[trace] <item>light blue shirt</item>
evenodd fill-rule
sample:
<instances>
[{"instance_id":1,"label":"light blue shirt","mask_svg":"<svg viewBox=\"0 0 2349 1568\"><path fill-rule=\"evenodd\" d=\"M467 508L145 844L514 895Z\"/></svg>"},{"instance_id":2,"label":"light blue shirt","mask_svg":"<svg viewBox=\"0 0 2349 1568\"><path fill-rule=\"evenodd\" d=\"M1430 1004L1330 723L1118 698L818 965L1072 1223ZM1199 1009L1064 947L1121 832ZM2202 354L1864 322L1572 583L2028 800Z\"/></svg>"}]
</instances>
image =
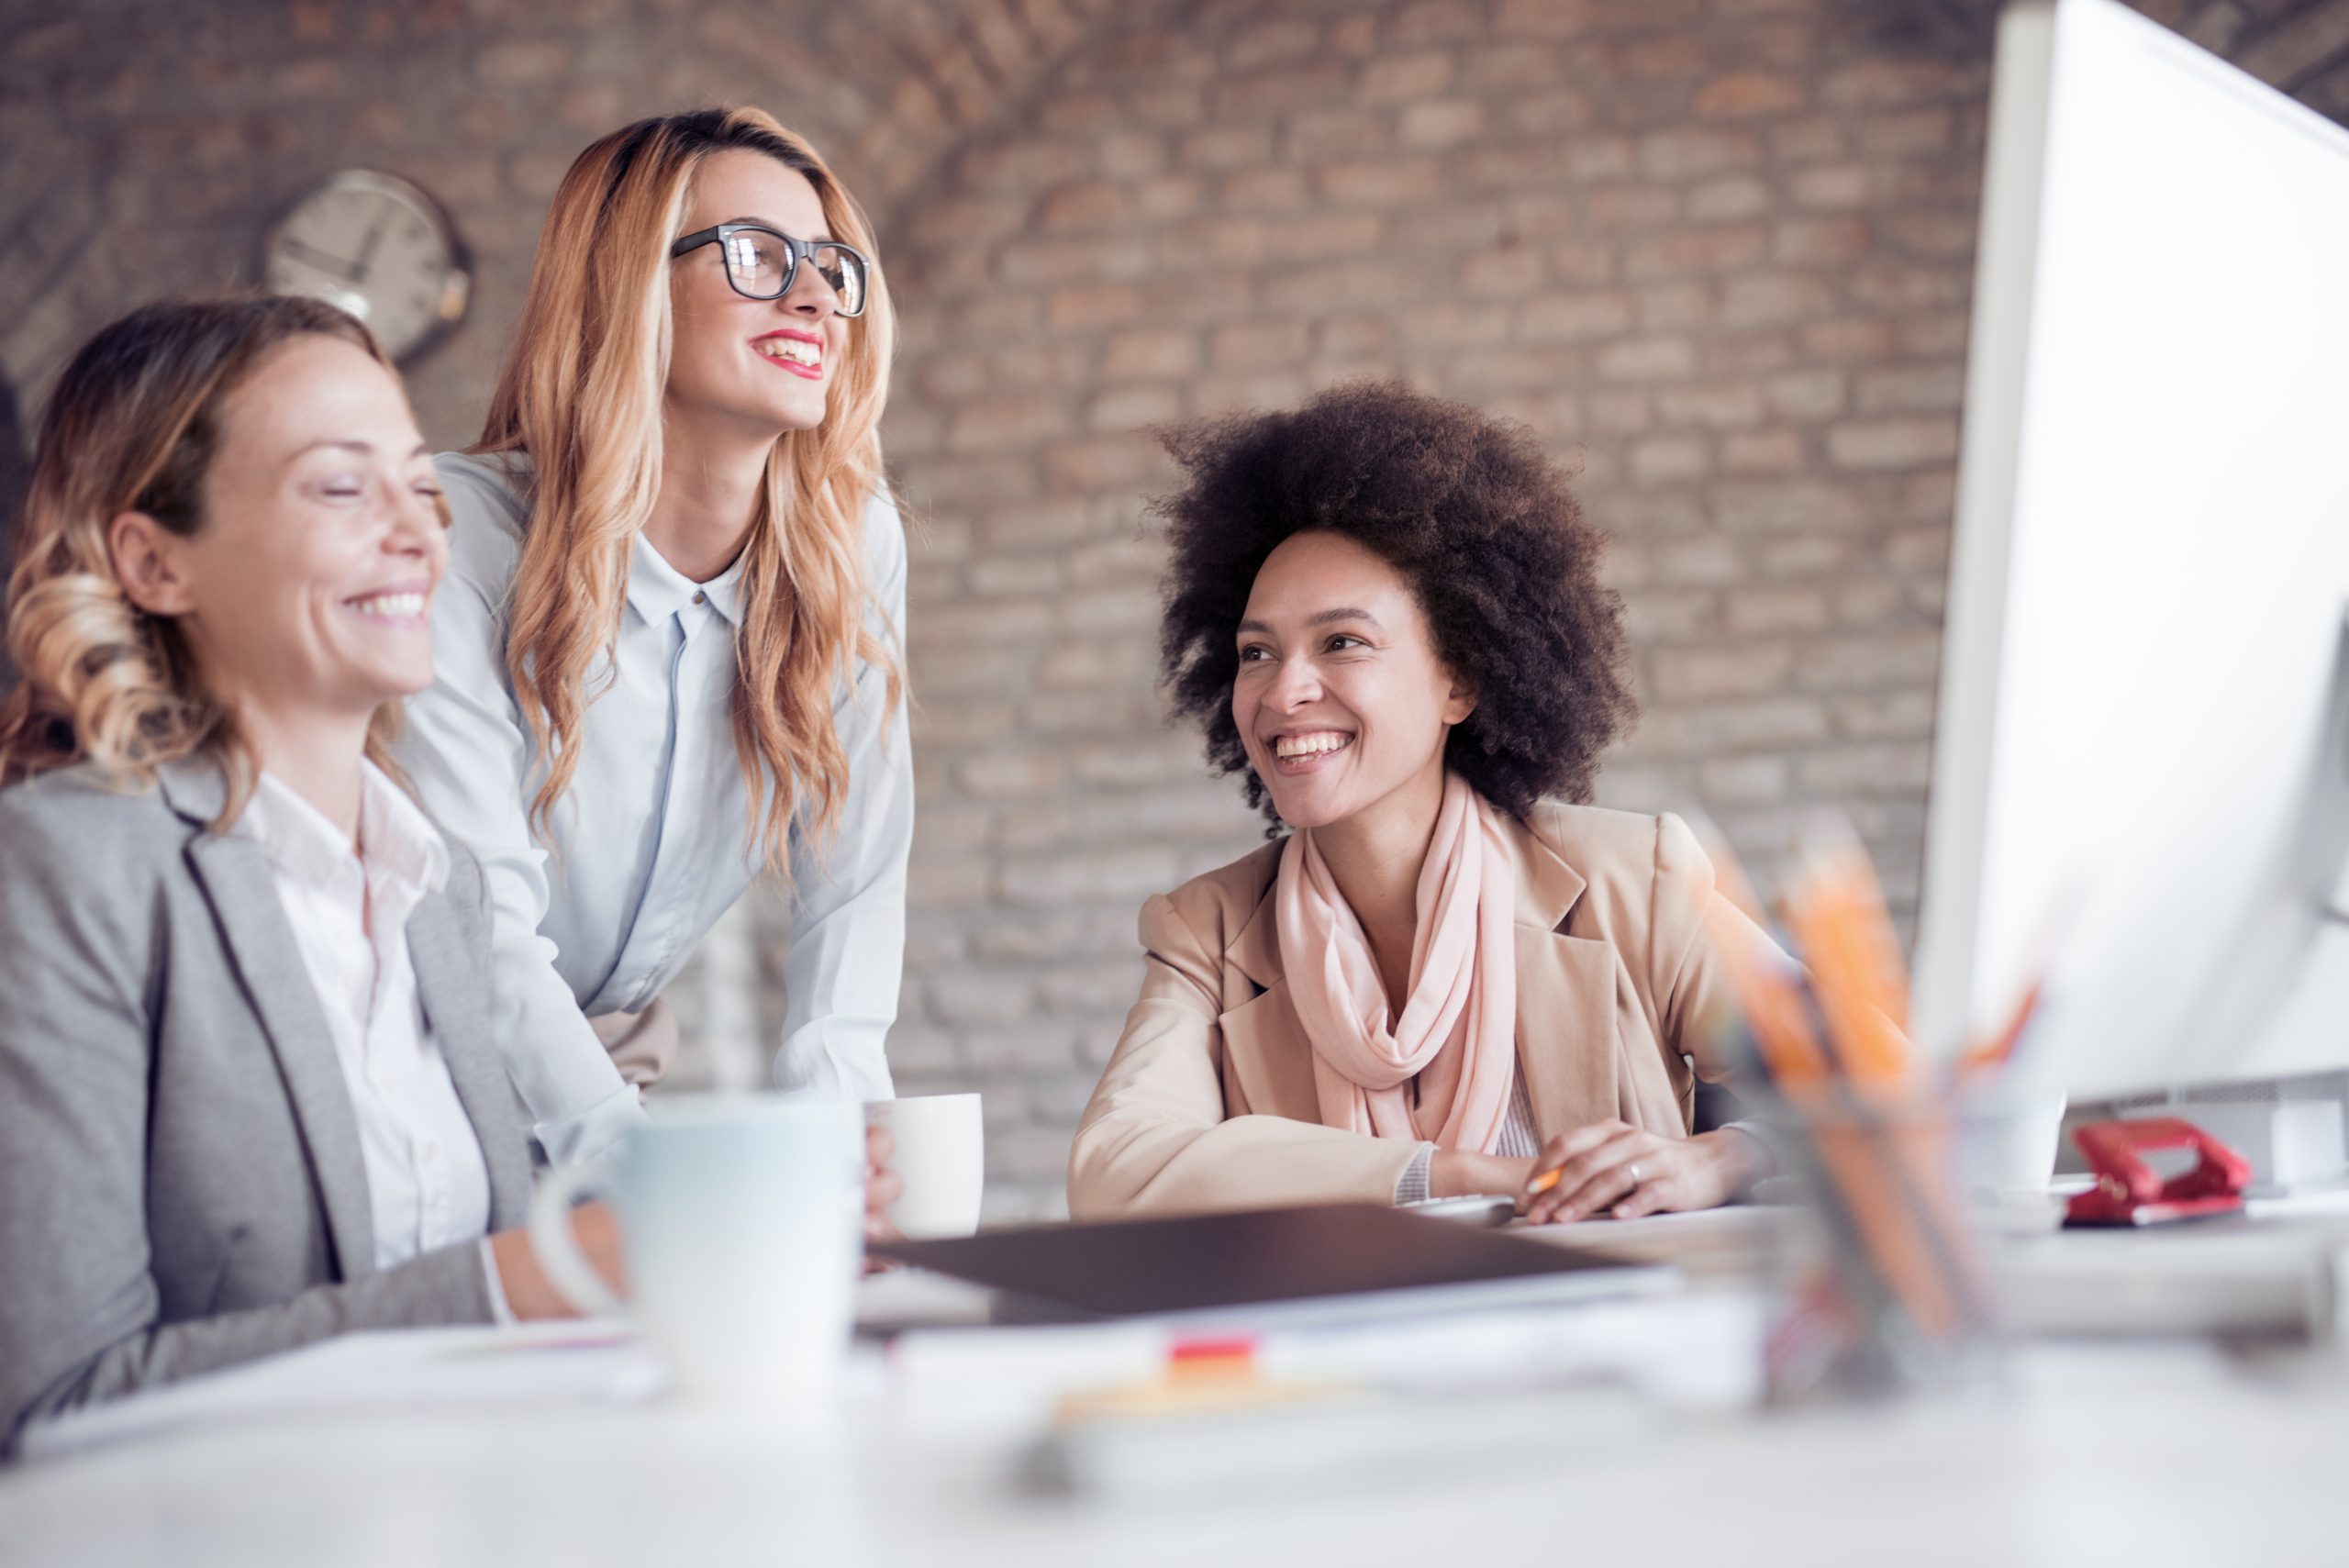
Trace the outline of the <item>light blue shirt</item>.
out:
<instances>
[{"instance_id":1,"label":"light blue shirt","mask_svg":"<svg viewBox=\"0 0 2349 1568\"><path fill-rule=\"evenodd\" d=\"M480 859L492 899L495 1006L500 1046L550 1158L559 1162L602 1153L642 1112L585 1019L647 1007L757 873L730 716L737 686L741 562L705 584L688 581L638 536L614 649L590 667L577 773L542 835L527 815L544 768L507 679L507 599L528 517L512 474L527 474L527 459L447 455L435 460L452 515L450 568L432 606L436 684L406 705L406 732L396 751L429 810ZM906 873L915 805L906 714L886 715L885 675L863 664L837 688L832 713L850 762L850 784L834 838L818 851L795 829L788 844L794 916L785 973L788 998L774 1073L780 1088L868 1099L892 1095L883 1040L896 1016L902 967ZM867 509L864 540L875 635L901 651L907 566L902 523L885 495Z\"/></svg>"}]
</instances>

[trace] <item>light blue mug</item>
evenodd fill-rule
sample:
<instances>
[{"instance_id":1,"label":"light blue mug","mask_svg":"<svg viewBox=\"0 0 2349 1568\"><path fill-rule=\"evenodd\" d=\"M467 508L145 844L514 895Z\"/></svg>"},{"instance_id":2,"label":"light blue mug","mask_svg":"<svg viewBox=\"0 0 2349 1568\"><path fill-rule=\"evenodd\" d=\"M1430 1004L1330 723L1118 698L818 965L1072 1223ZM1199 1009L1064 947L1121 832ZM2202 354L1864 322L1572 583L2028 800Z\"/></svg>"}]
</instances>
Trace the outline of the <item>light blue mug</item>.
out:
<instances>
[{"instance_id":1,"label":"light blue mug","mask_svg":"<svg viewBox=\"0 0 2349 1568\"><path fill-rule=\"evenodd\" d=\"M864 1139L862 1107L855 1102L747 1095L677 1095L656 1099L613 1158L552 1172L535 1195L530 1224L533 1247L551 1284L584 1313L632 1318L667 1365L680 1394L776 1407L821 1406L834 1391L851 1336L863 1255ZM580 1253L566 1216L573 1202L595 1194L608 1195L617 1212L630 1290L623 1304Z\"/></svg>"}]
</instances>

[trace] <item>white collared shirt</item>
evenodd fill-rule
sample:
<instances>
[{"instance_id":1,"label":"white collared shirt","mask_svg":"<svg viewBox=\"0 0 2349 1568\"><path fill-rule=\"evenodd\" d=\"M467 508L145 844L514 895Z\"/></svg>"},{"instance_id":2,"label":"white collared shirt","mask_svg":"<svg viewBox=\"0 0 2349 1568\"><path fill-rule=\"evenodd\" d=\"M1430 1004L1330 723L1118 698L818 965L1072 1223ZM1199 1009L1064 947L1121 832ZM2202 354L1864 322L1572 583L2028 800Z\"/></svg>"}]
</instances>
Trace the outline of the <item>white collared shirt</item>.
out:
<instances>
[{"instance_id":1,"label":"white collared shirt","mask_svg":"<svg viewBox=\"0 0 2349 1568\"><path fill-rule=\"evenodd\" d=\"M383 1270L443 1246L484 1237L491 1210L488 1173L473 1125L461 1102L423 1010L406 940L406 919L421 899L446 884L448 849L430 821L374 766L363 763L358 847L315 807L265 771L231 831L255 840L269 861L297 951L316 991L354 1114L370 1198L376 1269Z\"/></svg>"},{"instance_id":2,"label":"white collared shirt","mask_svg":"<svg viewBox=\"0 0 2349 1568\"><path fill-rule=\"evenodd\" d=\"M409 704L401 759L431 813L480 858L492 898L497 1033L542 1145L556 1162L603 1152L641 1112L585 1018L647 1007L757 873L730 717L737 687L741 562L706 584L690 582L638 536L612 656L591 667L578 770L543 834L527 815L543 769L506 673L507 601L525 526L524 459L445 455L436 461L452 514L450 568L432 607L436 684ZM903 956L905 882L915 806L906 713L885 717L885 685L879 671L863 666L836 687L832 714L849 760L850 782L834 838L820 859L796 830L789 843L794 921L784 967L788 1001L774 1071L778 1086L864 1099L892 1094L883 1040L896 1015ZM863 536L876 636L900 649L907 570L902 525L885 495L868 507Z\"/></svg>"}]
</instances>

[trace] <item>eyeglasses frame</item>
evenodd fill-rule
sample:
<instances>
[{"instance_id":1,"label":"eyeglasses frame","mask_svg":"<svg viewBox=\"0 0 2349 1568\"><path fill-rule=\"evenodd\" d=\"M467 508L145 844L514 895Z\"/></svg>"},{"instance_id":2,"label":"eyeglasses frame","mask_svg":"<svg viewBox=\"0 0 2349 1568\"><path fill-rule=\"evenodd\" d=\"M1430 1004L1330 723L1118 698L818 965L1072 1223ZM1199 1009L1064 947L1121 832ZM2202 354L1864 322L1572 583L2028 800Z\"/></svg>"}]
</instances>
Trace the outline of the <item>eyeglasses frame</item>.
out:
<instances>
[{"instance_id":1,"label":"eyeglasses frame","mask_svg":"<svg viewBox=\"0 0 2349 1568\"><path fill-rule=\"evenodd\" d=\"M820 248L836 248L856 258L864 270L867 284L864 297L853 310L846 308L838 289L833 290L837 314L849 318L862 315L870 300L870 281L877 270L871 258L854 247L840 240L807 241L797 239L764 224L729 221L684 236L673 244L669 256L674 260L703 246L725 241L739 232L756 232L782 242L791 263L778 291L771 295L752 295L735 279L731 263L721 262L730 288L741 296L764 302L786 297L796 284L799 267Z\"/></svg>"}]
</instances>

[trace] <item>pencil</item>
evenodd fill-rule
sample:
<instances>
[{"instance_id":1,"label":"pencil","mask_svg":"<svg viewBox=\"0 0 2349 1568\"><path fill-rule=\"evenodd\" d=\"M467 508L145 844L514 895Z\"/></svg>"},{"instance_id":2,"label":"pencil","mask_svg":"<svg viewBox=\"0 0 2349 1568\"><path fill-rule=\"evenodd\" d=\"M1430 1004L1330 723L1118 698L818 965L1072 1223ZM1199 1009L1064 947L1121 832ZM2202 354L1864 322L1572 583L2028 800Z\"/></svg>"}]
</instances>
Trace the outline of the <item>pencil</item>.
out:
<instances>
[{"instance_id":1,"label":"pencil","mask_svg":"<svg viewBox=\"0 0 2349 1568\"><path fill-rule=\"evenodd\" d=\"M1813 988L1833 1044L1849 1077L1879 1089L1903 1077L1907 1067L1907 1047L1898 1031L1908 1003L1897 943L1863 852L1854 843L1838 843L1833 849L1809 854L1809 875L1787 903L1789 920L1817 982Z\"/></svg>"},{"instance_id":2,"label":"pencil","mask_svg":"<svg viewBox=\"0 0 2349 1568\"><path fill-rule=\"evenodd\" d=\"M2024 993L2004 1030L1999 1035L1978 1041L1961 1059L1961 1073L1967 1075L2001 1066L2010 1059L2039 1004L2042 984L2035 980Z\"/></svg>"}]
</instances>

